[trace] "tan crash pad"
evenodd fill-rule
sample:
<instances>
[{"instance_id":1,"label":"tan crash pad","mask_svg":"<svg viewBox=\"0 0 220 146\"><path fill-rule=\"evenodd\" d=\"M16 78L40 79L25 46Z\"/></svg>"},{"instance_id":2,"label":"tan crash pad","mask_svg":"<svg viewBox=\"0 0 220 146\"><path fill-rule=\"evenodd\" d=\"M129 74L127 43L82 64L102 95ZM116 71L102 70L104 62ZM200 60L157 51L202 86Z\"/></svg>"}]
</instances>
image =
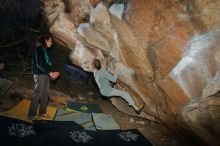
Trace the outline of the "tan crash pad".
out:
<instances>
[{"instance_id":1,"label":"tan crash pad","mask_svg":"<svg viewBox=\"0 0 220 146\"><path fill-rule=\"evenodd\" d=\"M23 99L21 102L11 109L7 111L0 113L0 115L13 118L17 119L31 123L33 122L27 118L29 108L30 104L30 101L26 99ZM38 119L43 120L53 120L57 110L57 108L50 106L49 107L48 105L47 110L48 117L41 117Z\"/></svg>"}]
</instances>

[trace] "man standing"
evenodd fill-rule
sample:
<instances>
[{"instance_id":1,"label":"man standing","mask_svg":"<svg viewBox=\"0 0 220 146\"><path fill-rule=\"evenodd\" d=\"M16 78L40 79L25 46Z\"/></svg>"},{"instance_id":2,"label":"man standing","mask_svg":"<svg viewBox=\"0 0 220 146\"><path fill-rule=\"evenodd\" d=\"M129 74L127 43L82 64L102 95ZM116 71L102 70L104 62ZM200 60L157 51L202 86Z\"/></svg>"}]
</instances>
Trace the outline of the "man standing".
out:
<instances>
[{"instance_id":1,"label":"man standing","mask_svg":"<svg viewBox=\"0 0 220 146\"><path fill-rule=\"evenodd\" d=\"M34 51L32 58L32 69L34 77L35 86L35 90L33 98L32 98L28 114L28 118L32 120L36 119L36 116L38 107L39 105L39 116L46 117L47 117L46 110L47 112L47 108L49 93L49 77L53 78L51 79L56 79L60 74L59 72L55 72L51 71L51 66L52 66L47 50L51 47L52 43L52 36L48 34L44 34L39 40L40 46L37 47Z\"/></svg>"},{"instance_id":2,"label":"man standing","mask_svg":"<svg viewBox=\"0 0 220 146\"><path fill-rule=\"evenodd\" d=\"M95 59L93 63L95 68L94 73L94 77L97 84L99 88L102 95L107 97L116 96L122 97L122 98L128 102L129 106L132 106L135 110L138 115L142 110L144 106L144 104L143 104L140 106L135 105L134 101L130 95L126 92L113 88L111 86L110 82L116 83L119 73L118 69L119 69L120 65L119 67L120 64L116 64L115 71L114 70L114 75L112 75L108 72L105 70L101 68L101 64L99 60L97 59Z\"/></svg>"}]
</instances>

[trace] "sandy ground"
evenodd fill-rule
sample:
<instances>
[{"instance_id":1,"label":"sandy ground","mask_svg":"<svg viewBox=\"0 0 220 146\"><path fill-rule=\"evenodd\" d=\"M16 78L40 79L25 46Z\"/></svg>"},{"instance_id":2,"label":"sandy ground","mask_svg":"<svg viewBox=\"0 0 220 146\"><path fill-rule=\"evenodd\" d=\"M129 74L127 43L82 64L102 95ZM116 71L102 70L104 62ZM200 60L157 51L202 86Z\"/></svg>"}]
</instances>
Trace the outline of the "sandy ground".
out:
<instances>
[{"instance_id":1,"label":"sandy ground","mask_svg":"<svg viewBox=\"0 0 220 146\"><path fill-rule=\"evenodd\" d=\"M58 82L51 81L50 86L50 95L55 96L57 95L62 96L69 100L80 102L86 102L95 103L99 104L104 113L111 114L117 123L120 125L121 129L137 129L155 146L186 146L190 144L182 137L172 133L164 126L148 120L136 117L129 116L119 111L113 106L109 100L107 100L100 96L99 92L93 80L87 80L83 79L79 76L66 75L66 76L57 81ZM32 97L34 90L34 83L31 75L14 75L0 74L1 76L10 80L13 82L12 85L4 96L0 97L0 112L10 109L18 103L23 99L29 99ZM50 102L50 106L51 105L62 108L65 105L58 103Z\"/></svg>"}]
</instances>

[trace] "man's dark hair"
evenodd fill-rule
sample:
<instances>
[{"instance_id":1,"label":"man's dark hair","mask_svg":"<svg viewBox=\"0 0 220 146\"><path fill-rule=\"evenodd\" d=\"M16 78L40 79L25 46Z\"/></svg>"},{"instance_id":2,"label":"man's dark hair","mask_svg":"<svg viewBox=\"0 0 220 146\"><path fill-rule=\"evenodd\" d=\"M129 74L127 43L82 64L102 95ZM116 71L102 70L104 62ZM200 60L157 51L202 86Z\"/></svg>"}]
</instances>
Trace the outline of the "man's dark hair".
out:
<instances>
[{"instance_id":1,"label":"man's dark hair","mask_svg":"<svg viewBox=\"0 0 220 146\"><path fill-rule=\"evenodd\" d=\"M45 40L47 40L47 41L51 38L52 40L52 35L48 33L44 34L38 39L40 40L38 40L41 45L45 48L46 48L46 44Z\"/></svg>"},{"instance_id":2,"label":"man's dark hair","mask_svg":"<svg viewBox=\"0 0 220 146\"><path fill-rule=\"evenodd\" d=\"M93 63L96 69L99 69L97 70L101 69L101 64L100 60L96 59L94 59Z\"/></svg>"}]
</instances>

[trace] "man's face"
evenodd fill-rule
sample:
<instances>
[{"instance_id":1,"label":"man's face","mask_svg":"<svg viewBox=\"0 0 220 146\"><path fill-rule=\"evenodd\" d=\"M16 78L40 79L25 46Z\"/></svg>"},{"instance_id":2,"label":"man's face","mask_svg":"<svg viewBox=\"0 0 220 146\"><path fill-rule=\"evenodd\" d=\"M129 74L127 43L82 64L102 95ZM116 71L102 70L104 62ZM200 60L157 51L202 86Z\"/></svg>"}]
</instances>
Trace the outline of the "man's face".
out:
<instances>
[{"instance_id":1,"label":"man's face","mask_svg":"<svg viewBox=\"0 0 220 146\"><path fill-rule=\"evenodd\" d=\"M52 38L47 39L49 40L45 40L46 44L46 47L49 48L51 47L52 43Z\"/></svg>"},{"instance_id":2,"label":"man's face","mask_svg":"<svg viewBox=\"0 0 220 146\"><path fill-rule=\"evenodd\" d=\"M4 69L4 64L2 63L0 63L0 71Z\"/></svg>"}]
</instances>

